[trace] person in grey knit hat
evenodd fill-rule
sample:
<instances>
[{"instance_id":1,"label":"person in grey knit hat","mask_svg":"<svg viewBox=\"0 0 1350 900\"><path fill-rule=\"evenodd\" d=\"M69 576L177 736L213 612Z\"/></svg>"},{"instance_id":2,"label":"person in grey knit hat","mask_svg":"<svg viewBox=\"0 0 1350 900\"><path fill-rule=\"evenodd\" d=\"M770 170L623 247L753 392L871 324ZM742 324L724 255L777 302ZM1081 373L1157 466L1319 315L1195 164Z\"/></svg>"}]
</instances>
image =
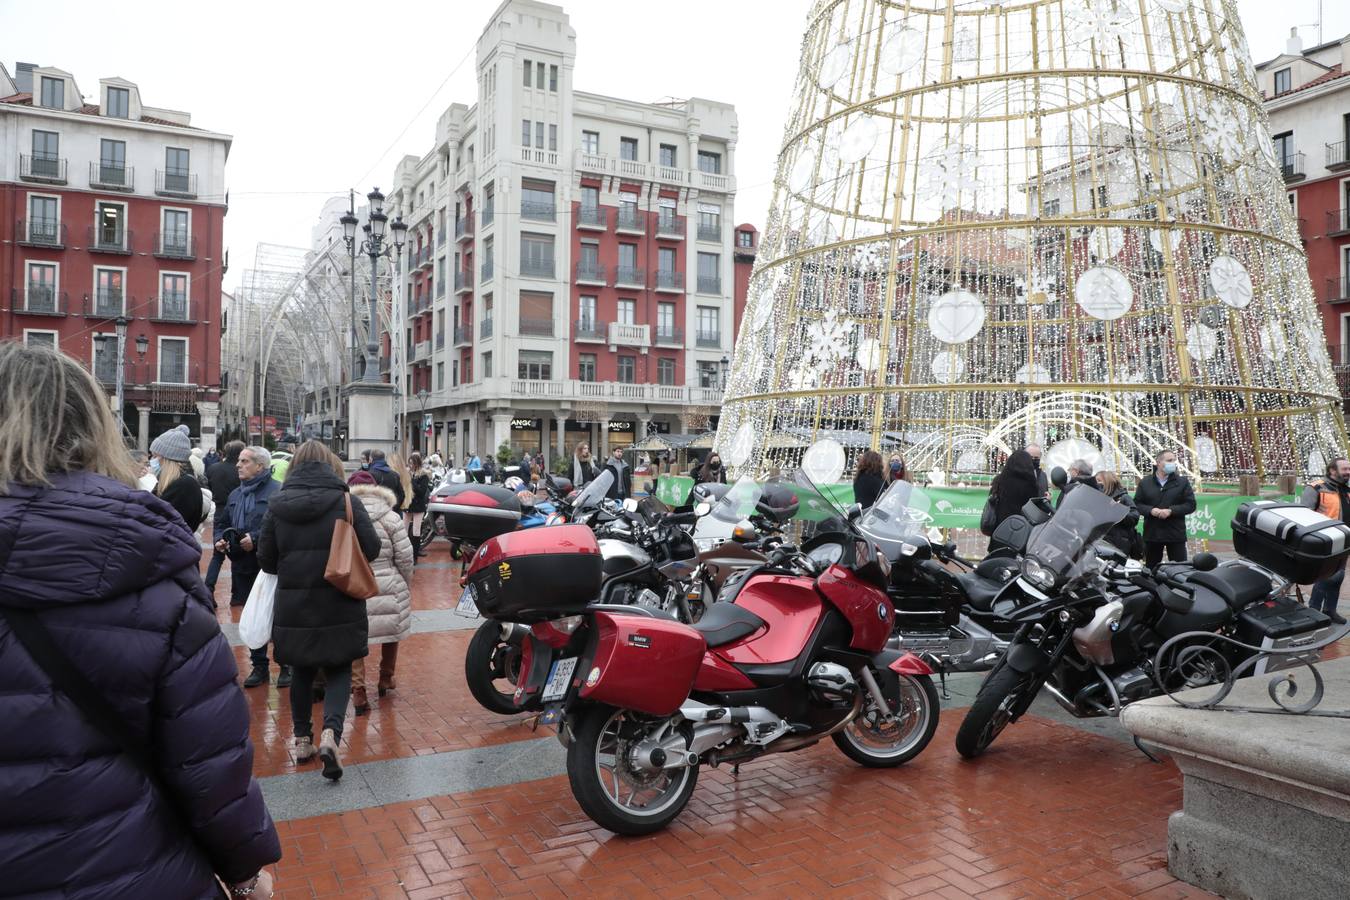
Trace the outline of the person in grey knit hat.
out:
<instances>
[{"instance_id":1,"label":"person in grey knit hat","mask_svg":"<svg viewBox=\"0 0 1350 900\"><path fill-rule=\"evenodd\" d=\"M150 445L151 458L150 467L157 480L153 493L170 504L179 513L190 532L195 531L202 521L204 514L203 497L201 489L193 474L188 461L191 449L187 435L176 428L159 435Z\"/></svg>"}]
</instances>

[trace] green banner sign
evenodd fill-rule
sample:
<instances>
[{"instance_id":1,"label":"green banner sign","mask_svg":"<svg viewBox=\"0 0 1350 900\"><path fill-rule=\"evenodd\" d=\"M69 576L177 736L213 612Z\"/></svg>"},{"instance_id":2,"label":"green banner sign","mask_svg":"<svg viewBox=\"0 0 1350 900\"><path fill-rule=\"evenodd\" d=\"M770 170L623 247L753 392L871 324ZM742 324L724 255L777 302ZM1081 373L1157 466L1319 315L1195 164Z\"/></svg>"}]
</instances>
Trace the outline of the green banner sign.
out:
<instances>
[{"instance_id":1,"label":"green banner sign","mask_svg":"<svg viewBox=\"0 0 1350 900\"><path fill-rule=\"evenodd\" d=\"M694 479L686 476L662 475L657 478L656 487L656 497L663 503L671 507L681 506L688 502L689 494L695 484Z\"/></svg>"}]
</instances>

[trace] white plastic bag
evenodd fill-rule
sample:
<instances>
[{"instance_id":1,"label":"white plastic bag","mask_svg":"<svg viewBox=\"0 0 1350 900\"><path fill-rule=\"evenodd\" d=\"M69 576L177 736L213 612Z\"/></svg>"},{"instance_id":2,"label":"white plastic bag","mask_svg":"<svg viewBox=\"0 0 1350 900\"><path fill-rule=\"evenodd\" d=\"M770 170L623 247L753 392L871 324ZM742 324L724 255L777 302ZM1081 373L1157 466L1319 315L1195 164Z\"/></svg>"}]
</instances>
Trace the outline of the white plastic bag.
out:
<instances>
[{"instance_id":1,"label":"white plastic bag","mask_svg":"<svg viewBox=\"0 0 1350 900\"><path fill-rule=\"evenodd\" d=\"M260 572L255 580L242 612L239 624L239 633L241 638L250 649L261 649L271 640L277 575Z\"/></svg>"}]
</instances>

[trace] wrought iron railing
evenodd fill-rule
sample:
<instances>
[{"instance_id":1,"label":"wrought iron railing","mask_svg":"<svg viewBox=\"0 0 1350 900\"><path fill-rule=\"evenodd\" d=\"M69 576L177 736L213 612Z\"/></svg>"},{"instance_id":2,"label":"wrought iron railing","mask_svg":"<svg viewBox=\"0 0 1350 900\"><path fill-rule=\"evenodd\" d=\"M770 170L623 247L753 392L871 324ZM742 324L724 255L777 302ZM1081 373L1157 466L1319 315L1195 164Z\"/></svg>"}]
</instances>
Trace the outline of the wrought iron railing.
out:
<instances>
[{"instance_id":1,"label":"wrought iron railing","mask_svg":"<svg viewBox=\"0 0 1350 900\"><path fill-rule=\"evenodd\" d=\"M156 179L155 190L156 194L183 197L197 197L197 174L176 170L156 170Z\"/></svg>"}]
</instances>

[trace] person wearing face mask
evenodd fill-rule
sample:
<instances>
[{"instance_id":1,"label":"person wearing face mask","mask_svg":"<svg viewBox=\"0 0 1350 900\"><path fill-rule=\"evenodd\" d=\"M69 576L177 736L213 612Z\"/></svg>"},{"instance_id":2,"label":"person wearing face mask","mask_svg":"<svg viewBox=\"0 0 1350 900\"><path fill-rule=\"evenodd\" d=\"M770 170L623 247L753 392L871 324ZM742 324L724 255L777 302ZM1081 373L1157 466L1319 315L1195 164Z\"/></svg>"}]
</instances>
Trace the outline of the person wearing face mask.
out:
<instances>
[{"instance_id":1,"label":"person wearing face mask","mask_svg":"<svg viewBox=\"0 0 1350 900\"><path fill-rule=\"evenodd\" d=\"M612 452L611 457L606 462L606 468L613 472L614 481L606 495L611 499L621 501L631 496L632 492L632 468L628 466L623 457L623 449L615 447Z\"/></svg>"},{"instance_id":2,"label":"person wearing face mask","mask_svg":"<svg viewBox=\"0 0 1350 900\"><path fill-rule=\"evenodd\" d=\"M696 479L696 483L726 483L726 478L719 455L714 452L709 454Z\"/></svg>"},{"instance_id":3,"label":"person wearing face mask","mask_svg":"<svg viewBox=\"0 0 1350 900\"><path fill-rule=\"evenodd\" d=\"M1048 477L1041 467L1041 462L1043 451L1041 445L1033 443L1028 445L1024 450L1030 457L1036 477L1037 488L1040 496L1048 497L1050 493L1050 487Z\"/></svg>"},{"instance_id":4,"label":"person wearing face mask","mask_svg":"<svg viewBox=\"0 0 1350 900\"><path fill-rule=\"evenodd\" d=\"M159 435L150 445L151 454L150 469L156 478L155 494L170 504L178 513L190 531L195 531L201 523L203 516L203 496L200 486L189 467L190 447L188 439L181 431L174 429Z\"/></svg>"},{"instance_id":5,"label":"person wearing face mask","mask_svg":"<svg viewBox=\"0 0 1350 900\"><path fill-rule=\"evenodd\" d=\"M575 488L579 489L597 477L597 471L592 459L591 453L588 443L583 441L575 448L572 467L572 480Z\"/></svg>"},{"instance_id":6,"label":"person wearing face mask","mask_svg":"<svg viewBox=\"0 0 1350 900\"><path fill-rule=\"evenodd\" d=\"M1327 466L1325 478L1307 486L1302 497L1302 505L1330 518L1350 523L1350 460L1338 456ZM1314 584L1307 602L1310 608L1320 610L1330 617L1335 624L1344 624L1347 620L1337 612L1338 599L1345 574L1345 564L1339 570L1327 578Z\"/></svg>"},{"instance_id":7,"label":"person wearing face mask","mask_svg":"<svg viewBox=\"0 0 1350 900\"><path fill-rule=\"evenodd\" d=\"M1141 478L1134 496L1136 508L1144 520L1145 563L1150 567L1158 566L1165 551L1169 560L1182 563L1187 557L1185 517L1196 510L1196 502L1193 488L1188 479L1179 473L1176 454L1168 449L1158 455L1154 472Z\"/></svg>"}]
</instances>

